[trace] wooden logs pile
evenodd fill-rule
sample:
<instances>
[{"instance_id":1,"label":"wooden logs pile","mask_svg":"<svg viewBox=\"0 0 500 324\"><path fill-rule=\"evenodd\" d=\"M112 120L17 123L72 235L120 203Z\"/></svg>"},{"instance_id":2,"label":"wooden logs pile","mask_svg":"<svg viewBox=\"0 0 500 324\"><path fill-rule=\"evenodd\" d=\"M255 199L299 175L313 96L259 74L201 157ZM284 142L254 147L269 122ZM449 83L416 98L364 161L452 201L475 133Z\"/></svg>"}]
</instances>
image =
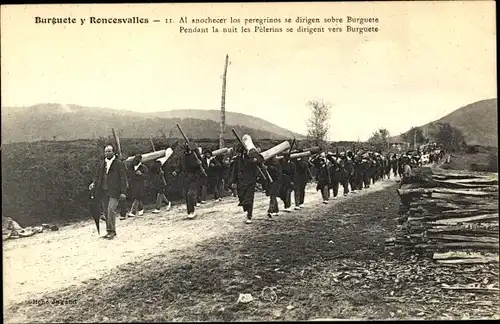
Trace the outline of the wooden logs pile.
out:
<instances>
[{"instance_id":1,"label":"wooden logs pile","mask_svg":"<svg viewBox=\"0 0 500 324\"><path fill-rule=\"evenodd\" d=\"M433 258L436 262L445 264L457 264L498 263L499 237L498 190L498 180L496 174L463 173L452 173L445 170L433 171L428 176L433 187L429 188L428 182L422 188L417 181L403 185L398 190L402 203L403 214L394 241L395 245L402 245L414 249L433 252Z\"/></svg>"}]
</instances>

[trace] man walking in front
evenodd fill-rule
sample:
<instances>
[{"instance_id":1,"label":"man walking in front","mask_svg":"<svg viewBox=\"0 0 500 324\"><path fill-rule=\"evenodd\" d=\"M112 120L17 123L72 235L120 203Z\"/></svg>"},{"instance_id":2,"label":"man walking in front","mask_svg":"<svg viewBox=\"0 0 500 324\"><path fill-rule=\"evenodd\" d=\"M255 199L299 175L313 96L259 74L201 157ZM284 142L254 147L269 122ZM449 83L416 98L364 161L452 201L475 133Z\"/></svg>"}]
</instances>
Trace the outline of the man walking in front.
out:
<instances>
[{"instance_id":1,"label":"man walking in front","mask_svg":"<svg viewBox=\"0 0 500 324\"><path fill-rule=\"evenodd\" d=\"M258 172L257 165L257 158L249 156L243 145L239 145L237 151L238 155L236 157L231 171L230 182L232 184L236 184L237 194L239 201L238 206L242 207L247 214L246 224L252 224L254 198Z\"/></svg>"},{"instance_id":2,"label":"man walking in front","mask_svg":"<svg viewBox=\"0 0 500 324\"><path fill-rule=\"evenodd\" d=\"M126 199L127 181L127 177L125 165L120 160L116 158L114 151L113 146L107 145L104 152L106 158L99 165L97 173L97 178L89 187L90 190L96 189L96 195L97 199L102 200L104 204L104 208L106 213L106 225L107 233L103 238L112 239L116 237L116 223L117 209L119 201Z\"/></svg>"},{"instance_id":3,"label":"man walking in front","mask_svg":"<svg viewBox=\"0 0 500 324\"><path fill-rule=\"evenodd\" d=\"M202 172L202 161L197 156L195 150L198 149L194 143L185 143L185 152L181 157L177 169L172 174L176 176L182 172L184 176L184 187L186 200L187 214L187 219L193 219L195 216L195 209L198 197L197 191L200 187L200 180L203 175Z\"/></svg>"},{"instance_id":4,"label":"man walking in front","mask_svg":"<svg viewBox=\"0 0 500 324\"><path fill-rule=\"evenodd\" d=\"M280 161L282 173L281 176L281 184L280 197L284 204L284 212L291 212L291 194L295 189L295 185L297 181L296 178L297 178L296 171L295 163L290 160L290 153L285 153L282 160Z\"/></svg>"},{"instance_id":5,"label":"man walking in front","mask_svg":"<svg viewBox=\"0 0 500 324\"><path fill-rule=\"evenodd\" d=\"M297 158L295 161L296 177L297 181L294 193L295 195L295 209L297 210L302 208L304 203L305 195L305 190L307 183L311 180L310 177L308 167L309 161L308 163L308 158Z\"/></svg>"}]
</instances>

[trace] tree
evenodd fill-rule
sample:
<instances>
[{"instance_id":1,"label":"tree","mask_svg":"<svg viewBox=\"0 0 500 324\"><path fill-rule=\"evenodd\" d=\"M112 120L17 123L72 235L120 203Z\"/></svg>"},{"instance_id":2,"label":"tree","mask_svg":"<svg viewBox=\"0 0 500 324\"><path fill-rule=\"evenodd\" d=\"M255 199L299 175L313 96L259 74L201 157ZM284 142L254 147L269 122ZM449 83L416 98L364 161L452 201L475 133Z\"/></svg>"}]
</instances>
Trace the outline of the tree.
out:
<instances>
[{"instance_id":1,"label":"tree","mask_svg":"<svg viewBox=\"0 0 500 324\"><path fill-rule=\"evenodd\" d=\"M389 143L388 142L388 139L390 135L389 131L387 129L383 128L382 128L378 131L380 135L380 136L384 143L385 144Z\"/></svg>"},{"instance_id":2,"label":"tree","mask_svg":"<svg viewBox=\"0 0 500 324\"><path fill-rule=\"evenodd\" d=\"M315 101L310 101L305 105L310 109L311 113L310 117L307 121L307 134L309 138L315 145L322 146L327 139L330 127L329 122L331 111L331 104L327 102L323 102L322 100L313 100Z\"/></svg>"},{"instance_id":3,"label":"tree","mask_svg":"<svg viewBox=\"0 0 500 324\"><path fill-rule=\"evenodd\" d=\"M417 127L412 127L407 133L403 134L402 135L402 139L403 138L405 142L411 143L413 145L416 139L416 144L421 143L426 143L426 139L421 128Z\"/></svg>"},{"instance_id":4,"label":"tree","mask_svg":"<svg viewBox=\"0 0 500 324\"><path fill-rule=\"evenodd\" d=\"M438 143L444 146L445 149L452 152L461 150L464 145L466 145L464 136L461 130L453 127L448 123L439 123L438 125L439 129L436 138Z\"/></svg>"},{"instance_id":5,"label":"tree","mask_svg":"<svg viewBox=\"0 0 500 324\"><path fill-rule=\"evenodd\" d=\"M388 130L384 128L382 128L377 131L373 133L371 137L368 140L369 144L376 150L374 151L381 151L388 147L388 139L390 134Z\"/></svg>"}]
</instances>

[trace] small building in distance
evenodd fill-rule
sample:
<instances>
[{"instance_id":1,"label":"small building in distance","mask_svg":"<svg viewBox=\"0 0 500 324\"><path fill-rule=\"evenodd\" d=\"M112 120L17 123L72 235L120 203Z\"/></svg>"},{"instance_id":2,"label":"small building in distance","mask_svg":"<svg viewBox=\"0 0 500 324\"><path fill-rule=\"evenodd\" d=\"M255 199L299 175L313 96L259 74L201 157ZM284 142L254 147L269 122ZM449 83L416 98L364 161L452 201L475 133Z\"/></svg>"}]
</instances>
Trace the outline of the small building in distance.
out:
<instances>
[{"instance_id":1,"label":"small building in distance","mask_svg":"<svg viewBox=\"0 0 500 324\"><path fill-rule=\"evenodd\" d=\"M399 135L393 137L389 139L389 152L392 153L400 153L405 152L409 149L410 145L411 144L403 140L403 138Z\"/></svg>"}]
</instances>

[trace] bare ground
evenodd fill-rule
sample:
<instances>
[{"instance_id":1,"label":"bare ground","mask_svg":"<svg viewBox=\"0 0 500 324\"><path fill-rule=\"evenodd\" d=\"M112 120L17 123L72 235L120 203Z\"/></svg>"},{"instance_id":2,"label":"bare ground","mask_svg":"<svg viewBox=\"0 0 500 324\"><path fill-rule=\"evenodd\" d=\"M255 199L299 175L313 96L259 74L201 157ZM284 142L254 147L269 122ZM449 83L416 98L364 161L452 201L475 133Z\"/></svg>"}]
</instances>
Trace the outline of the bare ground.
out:
<instances>
[{"instance_id":1,"label":"bare ground","mask_svg":"<svg viewBox=\"0 0 500 324\"><path fill-rule=\"evenodd\" d=\"M96 238L95 227L90 222L54 233L50 233L10 242L4 246L4 297L8 302L4 315L7 322L184 321L304 320L316 318L370 318L374 319L395 318L493 318L498 312L498 296L468 294L464 296L441 290L440 283L454 283L464 268L433 269L433 265L425 259L386 249L383 241L394 234L399 201L393 180L385 180L359 193L340 198L330 205L320 204L320 195L309 186L306 198L307 207L301 211L280 215L270 222L265 215L268 199L260 193L256 200L256 219L253 225L243 224L244 216L235 199L229 198L218 204L212 202L200 209L199 218L192 221L184 221L184 206L160 216L147 215L144 219L126 220L118 224L119 238L112 242ZM236 304L239 293L251 293L255 301L248 304ZM486 268L468 266L469 274L483 280ZM29 300L42 297L46 304L33 305Z\"/></svg>"}]
</instances>

